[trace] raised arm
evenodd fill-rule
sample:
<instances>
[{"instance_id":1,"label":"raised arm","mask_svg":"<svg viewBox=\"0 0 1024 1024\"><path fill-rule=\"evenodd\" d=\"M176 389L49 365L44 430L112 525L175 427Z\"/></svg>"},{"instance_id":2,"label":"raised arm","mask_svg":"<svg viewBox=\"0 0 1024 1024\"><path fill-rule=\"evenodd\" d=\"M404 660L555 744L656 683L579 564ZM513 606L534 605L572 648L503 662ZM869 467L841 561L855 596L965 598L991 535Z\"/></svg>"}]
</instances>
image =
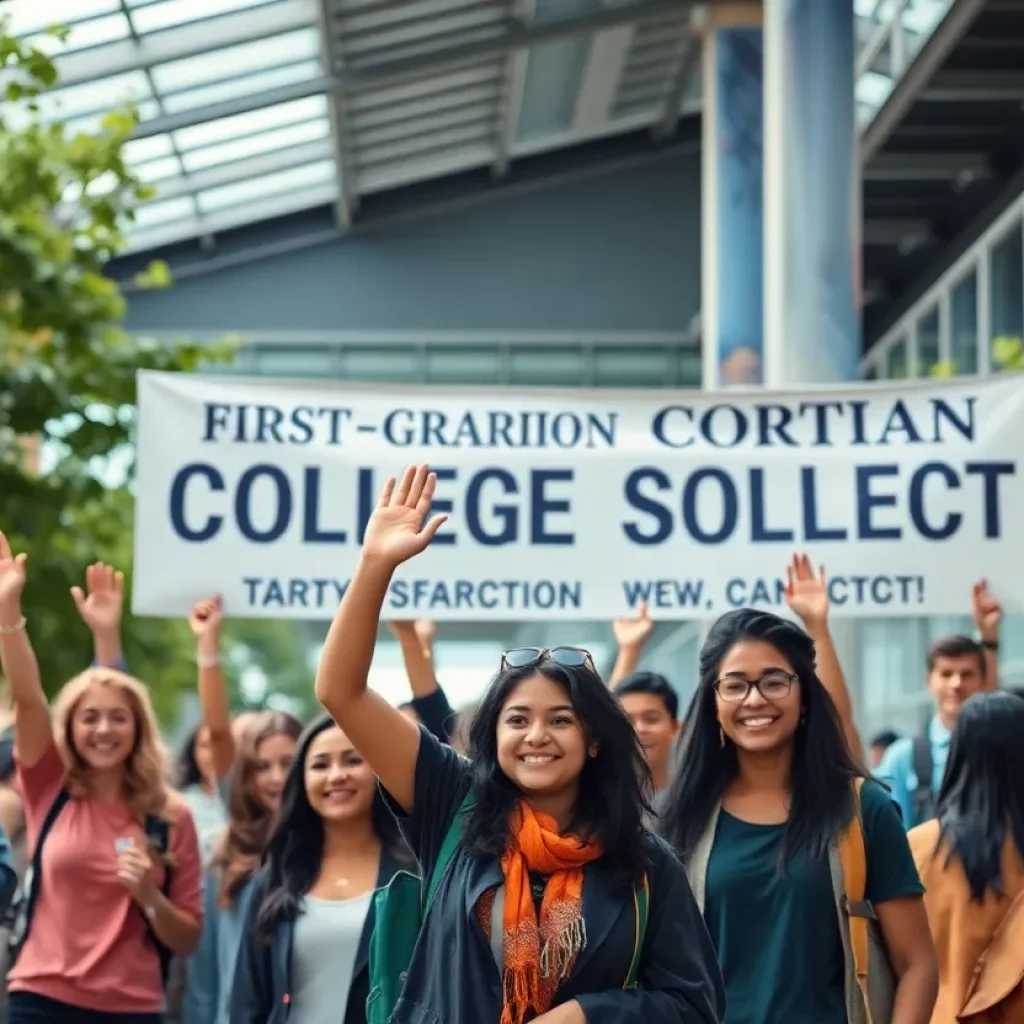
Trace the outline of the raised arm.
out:
<instances>
[{"instance_id":1,"label":"raised arm","mask_svg":"<svg viewBox=\"0 0 1024 1024\"><path fill-rule=\"evenodd\" d=\"M978 637L984 651L985 671L983 689L990 691L998 689L998 654L1000 629L1003 613L1003 608L997 597L990 591L986 580L982 580L974 585L972 596L972 616L978 631Z\"/></svg>"},{"instance_id":2,"label":"raised arm","mask_svg":"<svg viewBox=\"0 0 1024 1024\"><path fill-rule=\"evenodd\" d=\"M858 758L863 757L863 748L854 720L851 698L828 625L829 599L824 566L816 575L807 555L794 555L787 569L786 601L789 607L802 621L815 646L818 677L829 694L838 711L851 752Z\"/></svg>"},{"instance_id":3,"label":"raised arm","mask_svg":"<svg viewBox=\"0 0 1024 1024\"><path fill-rule=\"evenodd\" d=\"M124 583L123 574L103 563L96 563L86 568L86 590L76 586L71 588L71 595L81 617L93 636L94 662L97 666L125 669L121 636Z\"/></svg>"},{"instance_id":4,"label":"raised arm","mask_svg":"<svg viewBox=\"0 0 1024 1024\"><path fill-rule=\"evenodd\" d=\"M614 620L612 626L618 649L616 660L608 684L612 689L625 678L635 671L642 655L643 649L653 630L653 623L649 616L646 602L641 602L636 618L622 618Z\"/></svg>"},{"instance_id":5,"label":"raised arm","mask_svg":"<svg viewBox=\"0 0 1024 1024\"><path fill-rule=\"evenodd\" d=\"M211 597L198 602L191 611L188 620L197 644L198 692L203 722L209 733L214 774L219 782L228 775L234 761L236 746L231 724L230 703L222 669L221 646L221 628L223 620L223 605L220 597Z\"/></svg>"},{"instance_id":6,"label":"raised arm","mask_svg":"<svg viewBox=\"0 0 1024 1024\"><path fill-rule=\"evenodd\" d=\"M407 468L400 482L390 479L366 528L360 560L329 630L316 678L315 695L364 757L385 788L406 812L412 812L415 795L415 769L419 746L419 730L408 718L367 687L382 606L396 568L425 549L447 517L437 515L425 523L437 480L424 465Z\"/></svg>"},{"instance_id":7,"label":"raised arm","mask_svg":"<svg viewBox=\"0 0 1024 1024\"><path fill-rule=\"evenodd\" d=\"M8 682L15 715L15 744L18 757L24 766L31 767L41 759L54 741L48 704L42 685L37 661L27 633L26 622L21 606L21 597L26 579L26 555L13 556L7 537L0 531L0 667Z\"/></svg>"}]
</instances>

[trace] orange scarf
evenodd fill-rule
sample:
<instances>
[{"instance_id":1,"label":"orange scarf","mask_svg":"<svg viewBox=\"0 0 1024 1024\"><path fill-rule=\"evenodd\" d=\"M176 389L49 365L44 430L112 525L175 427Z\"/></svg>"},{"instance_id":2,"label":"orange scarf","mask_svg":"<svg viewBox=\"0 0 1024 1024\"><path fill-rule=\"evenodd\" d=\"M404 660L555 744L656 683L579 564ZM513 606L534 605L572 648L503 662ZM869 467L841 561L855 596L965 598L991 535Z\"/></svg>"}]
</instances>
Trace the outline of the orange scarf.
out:
<instances>
[{"instance_id":1,"label":"orange scarf","mask_svg":"<svg viewBox=\"0 0 1024 1024\"><path fill-rule=\"evenodd\" d=\"M559 985L570 975L576 958L586 944L583 904L584 865L600 857L604 851L594 844L584 845L577 837L560 835L555 820L522 802L514 820L511 841L501 860L505 884L503 924L503 1005L501 1024L522 1024L530 1008L538 1016L548 1011ZM530 871L548 877L538 920L530 882ZM480 916L486 933L490 935L493 890L480 901Z\"/></svg>"}]
</instances>

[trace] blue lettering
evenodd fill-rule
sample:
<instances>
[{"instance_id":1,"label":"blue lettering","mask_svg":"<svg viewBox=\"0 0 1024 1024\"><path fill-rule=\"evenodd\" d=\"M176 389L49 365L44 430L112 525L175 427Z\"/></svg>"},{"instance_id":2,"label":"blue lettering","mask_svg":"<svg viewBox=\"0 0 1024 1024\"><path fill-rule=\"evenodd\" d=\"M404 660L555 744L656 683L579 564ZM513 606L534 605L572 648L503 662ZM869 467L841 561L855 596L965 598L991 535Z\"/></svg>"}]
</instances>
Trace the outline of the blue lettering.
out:
<instances>
[{"instance_id":1,"label":"blue lettering","mask_svg":"<svg viewBox=\"0 0 1024 1024\"><path fill-rule=\"evenodd\" d=\"M642 467L632 471L626 479L624 491L627 503L636 510L652 516L656 522L656 530L652 533L643 533L635 521L624 522L622 527L625 534L632 542L642 545L654 545L663 543L672 533L673 522L671 513L665 506L641 493L641 485L648 481L652 481L658 491L667 491L671 489L671 484L667 475L661 470L651 467Z\"/></svg>"},{"instance_id":2,"label":"blue lettering","mask_svg":"<svg viewBox=\"0 0 1024 1024\"><path fill-rule=\"evenodd\" d=\"M949 490L960 489L961 485L959 478L952 468L943 463L931 462L923 465L916 470L911 479L909 499L909 514L916 529L925 538L931 540L945 540L955 534L960 527L963 517L958 513L948 513L943 525L933 527L925 517L924 491L927 480L932 474L941 477Z\"/></svg>"},{"instance_id":3,"label":"blue lettering","mask_svg":"<svg viewBox=\"0 0 1024 1024\"><path fill-rule=\"evenodd\" d=\"M193 463L183 467L176 473L172 484L170 498L170 515L172 526L177 534L184 540L195 542L205 542L216 536L223 523L223 517L218 515L210 515L202 526L192 529L186 521L185 506L186 489L192 477L203 477L213 492L222 492L226 489L223 477L217 468L209 464L201 463Z\"/></svg>"},{"instance_id":4,"label":"blue lettering","mask_svg":"<svg viewBox=\"0 0 1024 1024\"><path fill-rule=\"evenodd\" d=\"M496 468L490 468L479 471L471 478L466 495L466 523L470 533L478 543L488 546L500 546L515 542L518 535L519 512L515 505L494 505L491 511L503 524L497 533L487 533L481 522L480 513L481 491L486 484L493 480L501 485L505 495L514 495L519 493L519 487L513 475L505 470Z\"/></svg>"},{"instance_id":5,"label":"blue lettering","mask_svg":"<svg viewBox=\"0 0 1024 1024\"><path fill-rule=\"evenodd\" d=\"M735 486L730 476L722 470L715 468L702 468L692 473L687 480L683 490L682 503L683 522L688 533L701 544L719 544L730 538L736 528L738 516L738 498ZM716 480L721 488L722 502L722 522L717 530L705 531L698 521L697 510L697 492L704 480Z\"/></svg>"},{"instance_id":6,"label":"blue lettering","mask_svg":"<svg viewBox=\"0 0 1024 1024\"><path fill-rule=\"evenodd\" d=\"M858 525L858 537L862 540L899 540L903 534L899 527L875 527L873 520L872 511L877 508L890 508L896 506L896 497L891 494L878 495L872 492L872 481L878 478L898 476L898 466L889 464L856 467L856 482Z\"/></svg>"},{"instance_id":7,"label":"blue lettering","mask_svg":"<svg viewBox=\"0 0 1024 1024\"><path fill-rule=\"evenodd\" d=\"M767 507L764 483L764 470L760 468L752 468L749 475L751 491L751 513L752 519L751 532L752 542L792 542L795 534L789 529L780 529L772 530L765 523Z\"/></svg>"},{"instance_id":8,"label":"blue lettering","mask_svg":"<svg viewBox=\"0 0 1024 1024\"><path fill-rule=\"evenodd\" d=\"M532 470L531 475L531 543L538 545L573 545L575 538L574 533L547 533L546 516L549 514L565 514L571 511L570 501L549 499L546 494L546 485L551 482L572 482L575 473L570 469L552 469L550 470Z\"/></svg>"},{"instance_id":9,"label":"blue lettering","mask_svg":"<svg viewBox=\"0 0 1024 1024\"><path fill-rule=\"evenodd\" d=\"M819 541L847 540L848 532L845 528L822 528L818 523L817 493L816 486L816 468L809 466L801 467L801 482L804 542Z\"/></svg>"},{"instance_id":10,"label":"blue lettering","mask_svg":"<svg viewBox=\"0 0 1024 1024\"><path fill-rule=\"evenodd\" d=\"M1001 535L1000 524L999 477L1006 475L1011 476L1015 475L1015 462L974 462L965 464L965 472L969 475L980 475L983 480L985 534L986 539L996 539Z\"/></svg>"},{"instance_id":11,"label":"blue lettering","mask_svg":"<svg viewBox=\"0 0 1024 1024\"><path fill-rule=\"evenodd\" d=\"M289 524L292 512L292 495L288 478L280 468L269 464L257 464L244 472L239 481L234 504L236 521L240 532L247 539L255 543L269 543L277 540L283 535ZM266 477L273 482L276 493L276 515L270 527L262 531L258 530L252 523L251 512L253 486L262 477Z\"/></svg>"},{"instance_id":12,"label":"blue lettering","mask_svg":"<svg viewBox=\"0 0 1024 1024\"><path fill-rule=\"evenodd\" d=\"M687 431L686 427L683 427L684 439L678 440L669 438L666 432L666 420L672 414L680 414L692 429L694 419L693 410L687 407L677 406L669 406L657 412L652 422L652 431L656 439L662 444L672 448L685 448L694 444L694 438L691 431Z\"/></svg>"},{"instance_id":13,"label":"blue lettering","mask_svg":"<svg viewBox=\"0 0 1024 1024\"><path fill-rule=\"evenodd\" d=\"M321 471L319 467L306 467L304 472L305 490L303 504L304 508L303 535L304 542L313 543L335 543L344 544L348 538L344 530L321 531L319 524L320 486L320 475Z\"/></svg>"}]
</instances>

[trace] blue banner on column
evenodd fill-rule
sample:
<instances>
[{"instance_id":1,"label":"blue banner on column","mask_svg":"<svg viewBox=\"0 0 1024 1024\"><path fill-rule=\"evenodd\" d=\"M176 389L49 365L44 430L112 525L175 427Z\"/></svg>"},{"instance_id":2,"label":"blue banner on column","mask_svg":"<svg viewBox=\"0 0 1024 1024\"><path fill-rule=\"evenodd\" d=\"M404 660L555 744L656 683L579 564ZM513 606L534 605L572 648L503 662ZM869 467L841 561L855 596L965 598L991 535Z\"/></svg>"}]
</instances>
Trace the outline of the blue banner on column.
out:
<instances>
[{"instance_id":1,"label":"blue banner on column","mask_svg":"<svg viewBox=\"0 0 1024 1024\"><path fill-rule=\"evenodd\" d=\"M719 385L762 383L763 347L763 39L760 27L724 27L714 30L714 48L717 125L717 296Z\"/></svg>"},{"instance_id":2,"label":"blue banner on column","mask_svg":"<svg viewBox=\"0 0 1024 1024\"><path fill-rule=\"evenodd\" d=\"M857 293L860 261L855 224L858 208L855 202L857 142L853 88L854 24L852 0L774 0L785 4L785 92L784 123L786 163L785 295L787 331L781 342L785 350L786 379L796 383L856 379L861 348Z\"/></svg>"}]
</instances>

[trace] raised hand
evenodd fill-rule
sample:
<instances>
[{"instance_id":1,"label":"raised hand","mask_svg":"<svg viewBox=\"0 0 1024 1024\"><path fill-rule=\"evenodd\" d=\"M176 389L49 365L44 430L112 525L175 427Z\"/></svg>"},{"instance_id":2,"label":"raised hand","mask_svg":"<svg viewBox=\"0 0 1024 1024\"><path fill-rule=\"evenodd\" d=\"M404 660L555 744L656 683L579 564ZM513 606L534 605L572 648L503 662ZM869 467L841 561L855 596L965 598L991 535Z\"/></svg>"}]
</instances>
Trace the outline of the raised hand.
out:
<instances>
[{"instance_id":1,"label":"raised hand","mask_svg":"<svg viewBox=\"0 0 1024 1024\"><path fill-rule=\"evenodd\" d=\"M82 619L93 633L113 632L119 630L123 609L124 585L123 574L103 563L95 563L86 569L86 592L76 586L71 588L71 594Z\"/></svg>"},{"instance_id":2,"label":"raised hand","mask_svg":"<svg viewBox=\"0 0 1024 1024\"><path fill-rule=\"evenodd\" d=\"M997 641L1003 613L1003 609L1001 603L989 589L987 580L981 580L974 585L972 593L972 616L982 638L991 641Z\"/></svg>"},{"instance_id":3,"label":"raised hand","mask_svg":"<svg viewBox=\"0 0 1024 1024\"><path fill-rule=\"evenodd\" d=\"M641 648L653 632L654 624L649 616L646 602L641 602L635 618L620 618L613 621L612 625L615 638L619 648Z\"/></svg>"},{"instance_id":4,"label":"raised hand","mask_svg":"<svg viewBox=\"0 0 1024 1024\"><path fill-rule=\"evenodd\" d=\"M829 609L829 600L825 570L822 565L816 575L809 559L806 555L794 554L790 563L787 567L787 585L785 589L785 598L789 607L803 622L808 628L825 625Z\"/></svg>"},{"instance_id":5,"label":"raised hand","mask_svg":"<svg viewBox=\"0 0 1024 1024\"><path fill-rule=\"evenodd\" d=\"M425 523L436 485L436 475L429 472L426 465L408 467L397 485L394 478L389 479L365 531L362 553L364 559L380 561L392 569L423 551L446 520L448 516L438 514Z\"/></svg>"},{"instance_id":6,"label":"raised hand","mask_svg":"<svg viewBox=\"0 0 1024 1024\"><path fill-rule=\"evenodd\" d=\"M188 621L191 629L195 637L200 640L209 635L218 633L223 620L223 601L219 596L203 598L194 605L189 614Z\"/></svg>"},{"instance_id":7,"label":"raised hand","mask_svg":"<svg viewBox=\"0 0 1024 1024\"><path fill-rule=\"evenodd\" d=\"M0 614L5 609L12 609L20 608L20 599L26 580L26 554L13 555L8 540L4 534L0 531ZM0 625L11 625L1 621Z\"/></svg>"}]
</instances>

